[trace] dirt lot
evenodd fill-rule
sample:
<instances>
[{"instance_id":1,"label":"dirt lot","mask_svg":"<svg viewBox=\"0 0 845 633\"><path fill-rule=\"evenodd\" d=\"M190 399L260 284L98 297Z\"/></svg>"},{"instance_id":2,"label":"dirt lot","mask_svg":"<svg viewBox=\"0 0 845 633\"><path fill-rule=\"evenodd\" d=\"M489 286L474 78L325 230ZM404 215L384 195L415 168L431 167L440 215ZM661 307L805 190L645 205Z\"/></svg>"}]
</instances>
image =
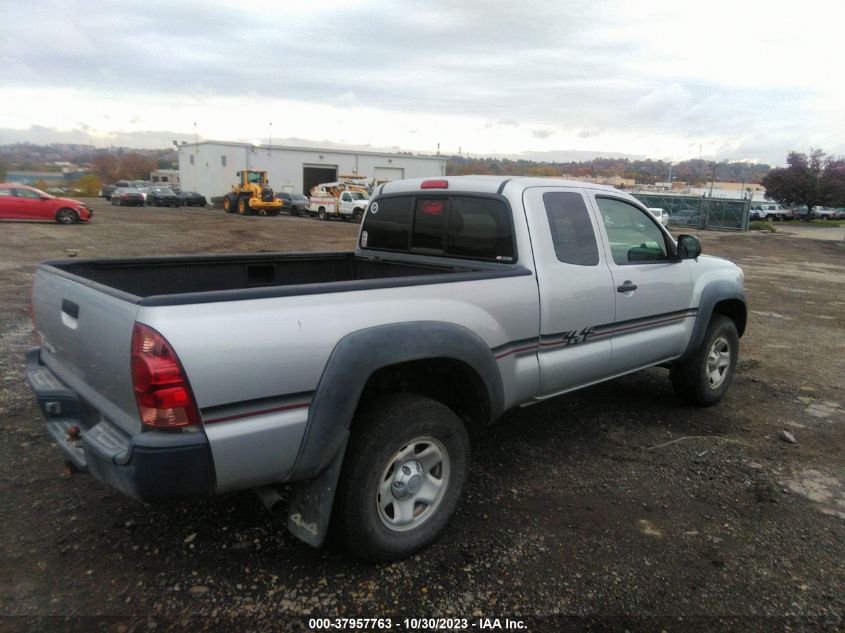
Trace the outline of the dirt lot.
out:
<instances>
[{"instance_id":1,"label":"dirt lot","mask_svg":"<svg viewBox=\"0 0 845 633\"><path fill-rule=\"evenodd\" d=\"M725 402L710 410L689 408L673 395L665 370L653 369L550 402L511 412L473 440L474 460L467 495L449 530L437 543L409 560L379 567L363 563L336 545L313 551L290 536L249 492L196 502L145 507L81 475L64 478L59 453L48 440L23 375L23 354L34 342L28 311L32 275L38 261L76 254L83 257L273 250L352 249L356 226L298 218L243 218L212 210L114 208L95 201L96 215L91 225L0 223L0 548L0 614L11 616L125 616L98 622L108 630L149 630L157 624L201 630L243 615L251 628L304 627L313 616L523 616L535 631L565 626L603 628L776 630L845 627L845 307L845 250L844 245L778 234L702 234L705 252L731 258L745 269L751 313L736 380ZM22 618L0 620L0 630L94 629L93 621ZM782 429L795 435L795 445L778 438Z\"/></svg>"}]
</instances>

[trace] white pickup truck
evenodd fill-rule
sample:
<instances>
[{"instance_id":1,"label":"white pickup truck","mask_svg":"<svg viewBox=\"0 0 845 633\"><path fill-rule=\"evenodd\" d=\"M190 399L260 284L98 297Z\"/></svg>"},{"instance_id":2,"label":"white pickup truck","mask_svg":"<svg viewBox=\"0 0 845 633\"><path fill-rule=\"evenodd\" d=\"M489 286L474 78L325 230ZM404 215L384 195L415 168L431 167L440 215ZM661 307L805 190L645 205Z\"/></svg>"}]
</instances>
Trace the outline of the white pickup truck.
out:
<instances>
[{"instance_id":1,"label":"white pickup truck","mask_svg":"<svg viewBox=\"0 0 845 633\"><path fill-rule=\"evenodd\" d=\"M396 560L428 544L445 527L460 501L471 467L467 428L487 424L507 411L652 366L664 366L679 397L702 406L721 401L734 375L747 313L742 270L726 260L701 255L699 238L682 234L676 241L640 202L614 188L560 180L468 176L391 182L380 187L368 204L354 252L261 254L52 261L38 267L33 288L33 315L41 346L27 352L27 374L55 442L75 467L140 500L219 494L254 487L267 499L277 499L272 487L285 482L291 485L286 525L295 535L316 547L323 543L331 520L348 547L371 560Z\"/></svg>"},{"instance_id":2,"label":"white pickup truck","mask_svg":"<svg viewBox=\"0 0 845 633\"><path fill-rule=\"evenodd\" d=\"M352 220L360 223L368 204L368 197L361 192L349 191L343 191L337 198L329 194L311 196L309 209L312 214L316 214L321 220L326 220L332 217L339 217L344 220Z\"/></svg>"}]
</instances>

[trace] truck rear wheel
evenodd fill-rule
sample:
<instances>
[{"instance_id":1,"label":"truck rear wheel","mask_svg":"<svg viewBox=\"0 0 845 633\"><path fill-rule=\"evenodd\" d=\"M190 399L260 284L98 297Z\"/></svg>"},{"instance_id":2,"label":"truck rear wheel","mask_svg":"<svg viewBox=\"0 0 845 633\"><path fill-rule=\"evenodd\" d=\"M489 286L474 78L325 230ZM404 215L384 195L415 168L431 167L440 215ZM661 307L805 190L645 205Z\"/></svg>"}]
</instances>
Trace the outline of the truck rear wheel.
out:
<instances>
[{"instance_id":1,"label":"truck rear wheel","mask_svg":"<svg viewBox=\"0 0 845 633\"><path fill-rule=\"evenodd\" d=\"M324 207L320 207L318 211L318 215L319 219L324 221L328 219L326 211Z\"/></svg>"},{"instance_id":2,"label":"truck rear wheel","mask_svg":"<svg viewBox=\"0 0 845 633\"><path fill-rule=\"evenodd\" d=\"M231 194L227 194L223 200L223 208L226 213L235 213L237 206L237 197ZM187 205L187 199L186 201L186 207Z\"/></svg>"},{"instance_id":3,"label":"truck rear wheel","mask_svg":"<svg viewBox=\"0 0 845 633\"><path fill-rule=\"evenodd\" d=\"M356 208L353 213L353 221L356 223L360 223L363 217L363 210L359 208Z\"/></svg>"},{"instance_id":4,"label":"truck rear wheel","mask_svg":"<svg viewBox=\"0 0 845 633\"><path fill-rule=\"evenodd\" d=\"M437 401L415 394L397 394L383 398L368 406L356 417L344 459L333 514L336 529L345 545L364 558L375 561L392 561L402 559L432 542L445 527L459 503L467 476L469 460L469 440L464 425L452 410Z\"/></svg>"},{"instance_id":5,"label":"truck rear wheel","mask_svg":"<svg viewBox=\"0 0 845 633\"><path fill-rule=\"evenodd\" d=\"M714 314L709 324L700 348L690 360L673 364L670 375L675 393L692 404L702 406L711 406L719 402L730 387L738 359L739 339L735 323L724 315Z\"/></svg>"}]
</instances>

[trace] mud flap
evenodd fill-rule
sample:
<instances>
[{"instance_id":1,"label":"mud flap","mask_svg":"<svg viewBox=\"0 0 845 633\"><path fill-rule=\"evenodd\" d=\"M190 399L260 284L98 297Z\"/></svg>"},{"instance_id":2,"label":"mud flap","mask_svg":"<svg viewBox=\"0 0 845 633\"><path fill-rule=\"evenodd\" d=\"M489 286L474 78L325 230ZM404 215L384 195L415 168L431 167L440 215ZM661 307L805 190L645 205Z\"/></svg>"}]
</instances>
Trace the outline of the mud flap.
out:
<instances>
[{"instance_id":1,"label":"mud flap","mask_svg":"<svg viewBox=\"0 0 845 633\"><path fill-rule=\"evenodd\" d=\"M325 542L328 531L332 507L347 442L349 435L347 431L340 448L327 468L318 476L310 480L300 482L292 486L288 506L287 529L295 536L309 545L319 548Z\"/></svg>"}]
</instances>

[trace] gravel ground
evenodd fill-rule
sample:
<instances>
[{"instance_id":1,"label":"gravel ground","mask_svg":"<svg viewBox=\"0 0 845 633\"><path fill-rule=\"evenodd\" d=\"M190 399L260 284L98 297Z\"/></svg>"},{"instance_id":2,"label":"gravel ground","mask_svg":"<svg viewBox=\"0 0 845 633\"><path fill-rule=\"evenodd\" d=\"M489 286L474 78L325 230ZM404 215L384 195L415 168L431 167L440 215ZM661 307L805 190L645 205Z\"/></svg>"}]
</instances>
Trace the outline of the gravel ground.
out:
<instances>
[{"instance_id":1,"label":"gravel ground","mask_svg":"<svg viewBox=\"0 0 845 633\"><path fill-rule=\"evenodd\" d=\"M226 216L220 210L115 208L96 200L94 222L76 226L7 222L0 225L0 503L0 616L0 630L244 630L305 629L310 617L466 616L477 629L485 617L520 617L530 630L584 629L599 630L838 630L845 625L845 396L845 248L840 244L778 234L702 234L705 252L728 257L744 268L751 312L736 379L727 398L715 409L691 409L674 396L664 369L652 369L506 415L489 428L473 432L474 458L466 497L449 529L435 544L408 560L379 567L364 563L335 544L314 551L293 538L251 493L153 507L137 503L82 475L64 476L59 453L48 439L23 374L23 353L34 341L27 307L35 265L44 259L267 250L345 250L354 247L355 225L306 219ZM785 442L781 431L788 431L797 441Z\"/></svg>"}]
</instances>

